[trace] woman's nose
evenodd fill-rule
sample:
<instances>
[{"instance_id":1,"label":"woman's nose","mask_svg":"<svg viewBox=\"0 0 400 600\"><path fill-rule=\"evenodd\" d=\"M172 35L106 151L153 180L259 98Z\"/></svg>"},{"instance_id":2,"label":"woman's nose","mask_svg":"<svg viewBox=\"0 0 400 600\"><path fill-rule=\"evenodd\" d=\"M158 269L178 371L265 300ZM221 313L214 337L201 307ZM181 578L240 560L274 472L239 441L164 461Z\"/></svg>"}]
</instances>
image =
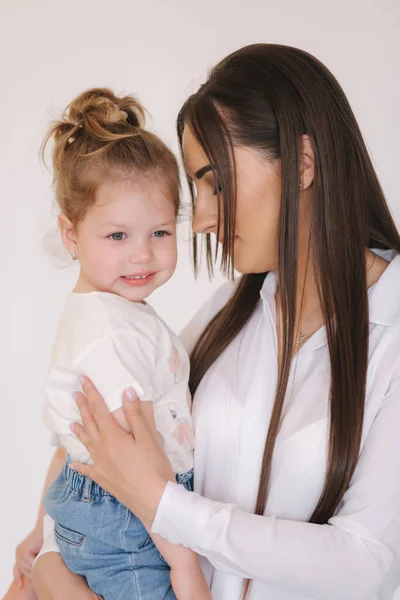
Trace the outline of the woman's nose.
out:
<instances>
[{"instance_id":1,"label":"woman's nose","mask_svg":"<svg viewBox=\"0 0 400 600\"><path fill-rule=\"evenodd\" d=\"M211 206L209 203L201 202L198 197L196 204L194 208L193 216L192 227L194 233L202 234L207 233L216 233L218 225L218 209L217 205Z\"/></svg>"}]
</instances>

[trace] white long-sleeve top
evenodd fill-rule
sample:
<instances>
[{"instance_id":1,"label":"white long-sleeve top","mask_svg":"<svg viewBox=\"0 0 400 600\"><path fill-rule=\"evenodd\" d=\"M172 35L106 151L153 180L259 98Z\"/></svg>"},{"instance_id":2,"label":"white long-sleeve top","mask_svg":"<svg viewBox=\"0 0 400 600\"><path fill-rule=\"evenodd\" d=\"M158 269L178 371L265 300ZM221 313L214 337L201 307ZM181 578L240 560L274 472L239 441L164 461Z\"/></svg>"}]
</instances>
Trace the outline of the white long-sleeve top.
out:
<instances>
[{"instance_id":1,"label":"white long-sleeve top","mask_svg":"<svg viewBox=\"0 0 400 600\"><path fill-rule=\"evenodd\" d=\"M240 600L243 578L253 579L248 600L390 600L400 581L400 257L396 256L378 282L369 292L370 345L364 422L360 458L350 485L337 512L325 526L307 523L322 492L326 468L330 371L325 329L321 329L307 341L293 362L284 412L273 461L270 492L264 516L253 515L258 486L262 456L277 383L277 347L275 313L275 276L270 272L264 283L257 308L245 327L207 372L195 394L193 416L196 439L195 464L195 494L175 484L167 483L152 529L174 543L183 543L204 557L202 565L210 582L213 600ZM189 351L206 324L229 298L232 289L225 285L206 305L183 332L183 339Z\"/></svg>"}]
</instances>

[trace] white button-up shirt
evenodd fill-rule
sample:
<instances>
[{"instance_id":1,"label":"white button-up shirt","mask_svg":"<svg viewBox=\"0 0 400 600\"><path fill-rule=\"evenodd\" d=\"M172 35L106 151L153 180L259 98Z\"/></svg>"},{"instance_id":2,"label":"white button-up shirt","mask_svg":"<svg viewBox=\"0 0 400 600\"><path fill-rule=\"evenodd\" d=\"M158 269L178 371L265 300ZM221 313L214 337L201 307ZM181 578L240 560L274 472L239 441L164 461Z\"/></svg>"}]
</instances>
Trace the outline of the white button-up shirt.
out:
<instances>
[{"instance_id":1,"label":"white button-up shirt","mask_svg":"<svg viewBox=\"0 0 400 600\"><path fill-rule=\"evenodd\" d=\"M202 555L202 565L210 583L214 600L240 600L243 578L253 578L248 600L390 600L400 580L400 256L396 256L377 283L369 292L370 345L364 422L360 458L350 485L337 512L325 526L307 523L322 492L326 470L329 407L330 365L324 327L311 337L293 360L283 418L275 449L269 496L264 517L254 515L262 456L277 384L277 347L275 309L276 278L271 272L266 278L256 310L240 333L206 373L195 395L193 414L196 438L195 463L195 493L188 492L181 486L168 482L152 530L175 543L182 543ZM232 286L223 286L182 333L189 351L206 324L229 298Z\"/></svg>"}]
</instances>

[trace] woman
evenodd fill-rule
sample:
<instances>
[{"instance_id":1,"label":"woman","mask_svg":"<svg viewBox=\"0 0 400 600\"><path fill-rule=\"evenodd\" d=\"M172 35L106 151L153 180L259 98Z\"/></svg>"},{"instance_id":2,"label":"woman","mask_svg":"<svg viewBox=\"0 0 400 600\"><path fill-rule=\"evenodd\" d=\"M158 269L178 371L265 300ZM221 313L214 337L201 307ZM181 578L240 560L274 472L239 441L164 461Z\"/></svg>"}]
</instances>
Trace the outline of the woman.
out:
<instances>
[{"instance_id":1,"label":"woman","mask_svg":"<svg viewBox=\"0 0 400 600\"><path fill-rule=\"evenodd\" d=\"M400 256L400 240L350 106L336 80L314 57L294 48L263 44L240 49L214 68L207 82L186 102L178 117L178 132L194 204L193 232L207 234L208 265L212 265L214 250L209 234L214 233L221 245L223 267L230 274L233 267L243 275L236 287L223 287L190 323L182 336L191 352L196 436L195 493L188 493L168 481L168 462L152 442L141 418L139 402L126 403L126 413L134 432L133 438L119 429L88 381L79 403L84 427L75 426L77 435L90 451L95 466L75 466L127 505L151 529L174 543L183 543L205 558L203 563L215 600L236 600L243 596L253 600L347 599L389 600L399 583L400 531ZM92 598L66 570L55 552L41 555L33 570L40 598L65 598L64 581L77 589L73 597Z\"/></svg>"}]
</instances>

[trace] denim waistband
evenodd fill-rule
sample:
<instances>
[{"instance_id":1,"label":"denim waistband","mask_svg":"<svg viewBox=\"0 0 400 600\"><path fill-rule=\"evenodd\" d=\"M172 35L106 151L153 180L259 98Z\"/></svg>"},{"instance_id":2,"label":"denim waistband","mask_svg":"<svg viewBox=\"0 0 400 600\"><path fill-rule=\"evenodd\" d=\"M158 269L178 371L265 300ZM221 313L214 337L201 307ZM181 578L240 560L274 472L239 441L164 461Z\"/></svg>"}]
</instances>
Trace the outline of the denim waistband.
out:
<instances>
[{"instance_id":1,"label":"denim waistband","mask_svg":"<svg viewBox=\"0 0 400 600\"><path fill-rule=\"evenodd\" d=\"M102 488L96 482L72 469L70 465L72 458L68 455L64 468L64 475L68 486L73 490L79 493L81 493L84 500L89 500L94 497L104 497L106 496L110 498L115 499L112 495ZM183 485L187 485L193 478L194 472L193 469L185 473L175 475L177 483Z\"/></svg>"},{"instance_id":2,"label":"denim waistband","mask_svg":"<svg viewBox=\"0 0 400 600\"><path fill-rule=\"evenodd\" d=\"M70 456L68 456L64 468L64 475L68 486L75 491L82 494L83 499L89 500L93 497L107 496L111 498L115 498L111 494L106 491L95 482L89 478L79 473L70 467L72 460Z\"/></svg>"}]
</instances>

